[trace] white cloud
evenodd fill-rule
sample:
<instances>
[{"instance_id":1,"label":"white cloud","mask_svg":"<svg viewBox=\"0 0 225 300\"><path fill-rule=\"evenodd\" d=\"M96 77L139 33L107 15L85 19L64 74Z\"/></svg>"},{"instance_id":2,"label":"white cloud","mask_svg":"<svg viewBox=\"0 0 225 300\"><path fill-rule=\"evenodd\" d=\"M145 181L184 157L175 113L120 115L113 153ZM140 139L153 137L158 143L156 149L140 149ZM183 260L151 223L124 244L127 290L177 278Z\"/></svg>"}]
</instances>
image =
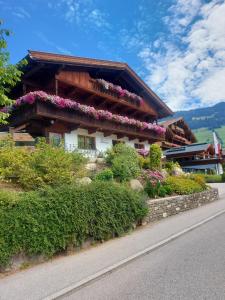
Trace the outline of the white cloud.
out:
<instances>
[{"instance_id":1,"label":"white cloud","mask_svg":"<svg viewBox=\"0 0 225 300\"><path fill-rule=\"evenodd\" d=\"M30 13L22 7L8 7L9 10L11 10L12 14L17 17L21 19L30 19L31 17Z\"/></svg>"},{"instance_id":2,"label":"white cloud","mask_svg":"<svg viewBox=\"0 0 225 300\"><path fill-rule=\"evenodd\" d=\"M106 15L98 9L95 9L91 11L88 17L90 21L96 25L96 26L100 28L101 27L107 27L109 28L110 26L108 22L106 20Z\"/></svg>"},{"instance_id":3,"label":"white cloud","mask_svg":"<svg viewBox=\"0 0 225 300\"><path fill-rule=\"evenodd\" d=\"M68 23L86 27L86 29L88 28L87 24L88 24L97 29L109 29L110 25L107 20L107 15L102 11L98 8L96 6L94 0L59 0L56 5L52 5L54 4L52 2L48 2L48 7L51 9L56 9L60 14Z\"/></svg>"},{"instance_id":4,"label":"white cloud","mask_svg":"<svg viewBox=\"0 0 225 300\"><path fill-rule=\"evenodd\" d=\"M169 11L174 11L166 19L167 26L171 26L170 33L167 37L161 38L146 46L139 52L139 56L143 62L148 74L146 78L148 83L168 104L173 110L182 109L188 109L194 106L204 106L214 104L225 99L225 1L214 0L207 4L199 0L177 0L176 5L173 5Z\"/></svg>"}]
</instances>

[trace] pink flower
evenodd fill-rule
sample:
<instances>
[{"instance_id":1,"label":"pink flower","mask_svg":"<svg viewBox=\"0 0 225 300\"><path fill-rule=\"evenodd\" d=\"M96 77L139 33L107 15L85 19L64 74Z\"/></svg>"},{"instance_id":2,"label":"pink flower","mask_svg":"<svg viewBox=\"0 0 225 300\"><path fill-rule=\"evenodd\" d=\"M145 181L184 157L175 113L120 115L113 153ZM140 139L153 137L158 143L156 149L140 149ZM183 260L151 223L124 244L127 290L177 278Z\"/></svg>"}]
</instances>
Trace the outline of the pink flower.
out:
<instances>
[{"instance_id":1,"label":"pink flower","mask_svg":"<svg viewBox=\"0 0 225 300\"><path fill-rule=\"evenodd\" d=\"M154 131L157 135L162 135L165 133L166 129L158 125L150 123L144 122L125 116L114 114L108 111L102 110L98 110L93 107L82 104L74 100L67 99L54 95L50 95L42 91L35 91L27 94L17 99L13 105L12 109L27 103L31 105L35 103L35 101L39 101L51 103L51 104L56 106L60 109L64 109L67 108L73 110L79 111L92 117L95 119L109 120L121 124L125 124L129 125L134 126L142 130L147 130ZM118 86L116 87L120 90Z\"/></svg>"}]
</instances>

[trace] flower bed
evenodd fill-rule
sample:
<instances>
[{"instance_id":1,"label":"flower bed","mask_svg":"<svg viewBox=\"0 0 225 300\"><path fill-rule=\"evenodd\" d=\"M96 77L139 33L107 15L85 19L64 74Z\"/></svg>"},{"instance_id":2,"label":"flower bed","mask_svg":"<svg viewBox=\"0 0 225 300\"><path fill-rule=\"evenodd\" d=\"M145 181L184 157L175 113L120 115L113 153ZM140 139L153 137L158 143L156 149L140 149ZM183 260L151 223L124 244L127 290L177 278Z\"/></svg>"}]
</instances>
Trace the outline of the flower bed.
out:
<instances>
[{"instance_id":1,"label":"flower bed","mask_svg":"<svg viewBox=\"0 0 225 300\"><path fill-rule=\"evenodd\" d=\"M114 85L114 84L103 79L96 79L96 80L105 90L109 90L115 92L118 96L119 97L126 97L137 101L141 104L143 101L142 97L141 97L134 93L132 93L118 85Z\"/></svg>"},{"instance_id":2,"label":"flower bed","mask_svg":"<svg viewBox=\"0 0 225 300\"><path fill-rule=\"evenodd\" d=\"M32 105L37 101L41 101L43 102L52 104L61 109L68 109L72 110L79 111L96 119L113 121L117 123L122 124L134 126L142 130L149 130L153 131L158 135L162 135L165 133L165 129L158 125L150 123L144 122L131 118L111 113L111 112L103 110L98 110L93 107L81 104L78 102L73 100L67 99L54 95L47 94L43 91L34 91L36 92L31 92L23 96L16 100L12 107L8 108L12 110L23 105L27 104Z\"/></svg>"}]
</instances>

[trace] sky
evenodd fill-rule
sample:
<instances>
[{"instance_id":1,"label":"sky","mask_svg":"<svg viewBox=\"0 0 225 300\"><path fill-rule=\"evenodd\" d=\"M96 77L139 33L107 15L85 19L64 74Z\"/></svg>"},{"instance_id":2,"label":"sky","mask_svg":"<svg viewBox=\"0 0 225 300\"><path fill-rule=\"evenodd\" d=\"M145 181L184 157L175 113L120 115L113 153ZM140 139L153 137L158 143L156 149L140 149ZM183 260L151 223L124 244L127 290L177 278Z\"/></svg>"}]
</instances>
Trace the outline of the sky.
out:
<instances>
[{"instance_id":1,"label":"sky","mask_svg":"<svg viewBox=\"0 0 225 300\"><path fill-rule=\"evenodd\" d=\"M151 88L156 93L174 110L189 109L210 106L225 100L225 0L78 0L0 0L0 19L3 19L5 28L9 29L13 32L8 41L11 62L16 63L26 55L28 49L64 54L127 62Z\"/></svg>"}]
</instances>

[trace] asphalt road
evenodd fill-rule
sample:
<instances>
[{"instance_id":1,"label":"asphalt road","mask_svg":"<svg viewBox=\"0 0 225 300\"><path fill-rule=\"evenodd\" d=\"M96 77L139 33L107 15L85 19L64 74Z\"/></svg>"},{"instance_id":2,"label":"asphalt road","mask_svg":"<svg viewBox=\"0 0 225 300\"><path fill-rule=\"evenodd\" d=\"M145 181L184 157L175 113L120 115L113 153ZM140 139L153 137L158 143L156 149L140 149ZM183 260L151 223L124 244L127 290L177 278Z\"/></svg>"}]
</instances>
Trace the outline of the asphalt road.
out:
<instances>
[{"instance_id":1,"label":"asphalt road","mask_svg":"<svg viewBox=\"0 0 225 300\"><path fill-rule=\"evenodd\" d=\"M180 299L185 300L198 299L221 300L225 300L225 213L209 222L186 234L155 251L138 259L122 268L64 298L65 299L77 299L81 300L86 299L97 300L106 299L158 299L162 300L167 299L173 300Z\"/></svg>"}]
</instances>

